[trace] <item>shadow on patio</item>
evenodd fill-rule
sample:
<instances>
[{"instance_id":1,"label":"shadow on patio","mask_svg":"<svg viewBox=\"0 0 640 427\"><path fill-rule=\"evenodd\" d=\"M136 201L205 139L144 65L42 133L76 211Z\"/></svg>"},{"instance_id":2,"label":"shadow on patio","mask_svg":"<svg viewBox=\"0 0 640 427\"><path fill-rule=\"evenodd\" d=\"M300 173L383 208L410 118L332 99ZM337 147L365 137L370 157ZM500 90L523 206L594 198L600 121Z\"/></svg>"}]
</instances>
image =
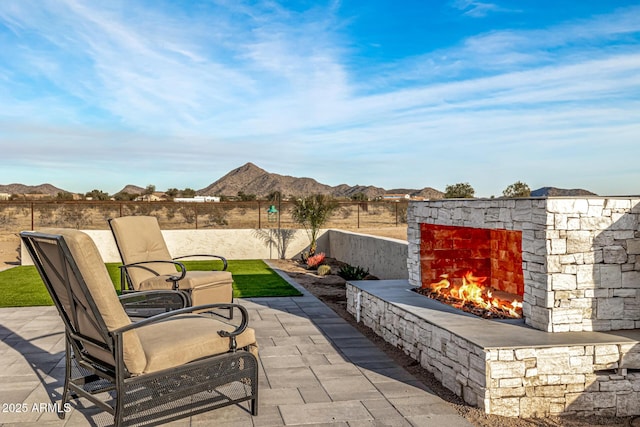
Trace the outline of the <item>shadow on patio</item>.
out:
<instances>
[{"instance_id":1,"label":"shadow on patio","mask_svg":"<svg viewBox=\"0 0 640 427\"><path fill-rule=\"evenodd\" d=\"M259 415L253 418L243 405L225 407L171 423L175 425L195 426L200 425L235 426L324 425L347 426L373 425L414 426L438 424L450 426L471 426L454 409L395 363L383 352L343 319L296 283L290 282L303 293L303 297L260 298L239 300L250 313L250 326L255 329L260 349ZM3 414L3 422L24 426L31 425L71 426L78 425L106 426L112 424L112 417L83 400L71 402L72 409L65 420L58 420L56 413L32 411L33 405L59 403L63 374L63 327L54 307L34 307L23 309L0 309L0 351L5 369L0 373L2 403L26 403L27 412Z\"/></svg>"}]
</instances>

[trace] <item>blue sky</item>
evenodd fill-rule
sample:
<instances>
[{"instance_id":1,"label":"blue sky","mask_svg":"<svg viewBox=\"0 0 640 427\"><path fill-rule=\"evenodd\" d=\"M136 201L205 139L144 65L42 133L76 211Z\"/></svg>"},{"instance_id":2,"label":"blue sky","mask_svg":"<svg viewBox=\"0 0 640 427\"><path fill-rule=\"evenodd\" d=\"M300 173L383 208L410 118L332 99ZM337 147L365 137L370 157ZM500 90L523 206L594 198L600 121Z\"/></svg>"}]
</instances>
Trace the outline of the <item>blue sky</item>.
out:
<instances>
[{"instance_id":1,"label":"blue sky","mask_svg":"<svg viewBox=\"0 0 640 427\"><path fill-rule=\"evenodd\" d=\"M332 1L151 1L3 0L0 4L0 183L52 184L69 191L84 192L97 188L112 194L128 184L200 189L248 161L273 173L313 178L325 184L374 185L389 189L433 187L442 190L448 185L468 181L480 196L500 195L508 185L521 180L534 189L545 186L588 189L602 195L640 194L640 8L635 1L568 0Z\"/></svg>"}]
</instances>

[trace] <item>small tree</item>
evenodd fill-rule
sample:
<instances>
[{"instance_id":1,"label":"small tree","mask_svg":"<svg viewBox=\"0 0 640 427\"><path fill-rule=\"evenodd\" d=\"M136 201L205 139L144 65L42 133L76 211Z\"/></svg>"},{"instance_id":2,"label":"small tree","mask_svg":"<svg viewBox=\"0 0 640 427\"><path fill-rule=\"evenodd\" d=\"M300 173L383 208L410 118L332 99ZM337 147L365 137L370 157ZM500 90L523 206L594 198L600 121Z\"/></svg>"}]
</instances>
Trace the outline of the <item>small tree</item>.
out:
<instances>
[{"instance_id":1,"label":"small tree","mask_svg":"<svg viewBox=\"0 0 640 427\"><path fill-rule=\"evenodd\" d=\"M256 200L257 196L254 194L247 194L242 191L239 191L237 194L238 200L243 201L251 201Z\"/></svg>"},{"instance_id":2,"label":"small tree","mask_svg":"<svg viewBox=\"0 0 640 427\"><path fill-rule=\"evenodd\" d=\"M274 202L282 200L282 195L280 191L276 190L269 193L266 198L269 201Z\"/></svg>"},{"instance_id":3,"label":"small tree","mask_svg":"<svg viewBox=\"0 0 640 427\"><path fill-rule=\"evenodd\" d=\"M357 192L350 197L352 201L368 201L369 199L369 198L365 193L361 192Z\"/></svg>"},{"instance_id":4,"label":"small tree","mask_svg":"<svg viewBox=\"0 0 640 427\"><path fill-rule=\"evenodd\" d=\"M191 198L195 197L196 193L196 191L190 188L186 188L180 192L181 196L182 197L187 198Z\"/></svg>"},{"instance_id":5,"label":"small tree","mask_svg":"<svg viewBox=\"0 0 640 427\"><path fill-rule=\"evenodd\" d=\"M531 192L530 188L527 184L520 181L517 182L508 186L503 192L503 196L511 198L526 197L531 197Z\"/></svg>"},{"instance_id":6,"label":"small tree","mask_svg":"<svg viewBox=\"0 0 640 427\"><path fill-rule=\"evenodd\" d=\"M447 185L445 189L445 193L444 198L474 198L475 191L472 186L468 183L458 183L453 185Z\"/></svg>"},{"instance_id":7,"label":"small tree","mask_svg":"<svg viewBox=\"0 0 640 427\"><path fill-rule=\"evenodd\" d=\"M85 196L86 198L90 198L93 200L109 200L109 195L101 190L95 189L90 192L86 193Z\"/></svg>"},{"instance_id":8,"label":"small tree","mask_svg":"<svg viewBox=\"0 0 640 427\"><path fill-rule=\"evenodd\" d=\"M176 188L170 188L166 191L166 195L170 198L172 199L177 197L179 193L179 190Z\"/></svg>"},{"instance_id":9,"label":"small tree","mask_svg":"<svg viewBox=\"0 0 640 427\"><path fill-rule=\"evenodd\" d=\"M143 194L145 197L147 201L151 201L151 197L154 193L156 190L156 186L149 183L143 192Z\"/></svg>"},{"instance_id":10,"label":"small tree","mask_svg":"<svg viewBox=\"0 0 640 427\"><path fill-rule=\"evenodd\" d=\"M332 214L338 207L337 202L330 197L322 194L314 195L296 199L291 210L291 214L294 221L306 228L310 239L310 245L309 256L314 255L317 247L317 238L319 230L328 220Z\"/></svg>"},{"instance_id":11,"label":"small tree","mask_svg":"<svg viewBox=\"0 0 640 427\"><path fill-rule=\"evenodd\" d=\"M56 198L58 200L73 200L74 198L72 193L64 191L62 191L57 193Z\"/></svg>"},{"instance_id":12,"label":"small tree","mask_svg":"<svg viewBox=\"0 0 640 427\"><path fill-rule=\"evenodd\" d=\"M136 199L139 195L137 194L131 194L127 192L123 191L117 193L113 196L115 200L120 201L131 201Z\"/></svg>"}]
</instances>

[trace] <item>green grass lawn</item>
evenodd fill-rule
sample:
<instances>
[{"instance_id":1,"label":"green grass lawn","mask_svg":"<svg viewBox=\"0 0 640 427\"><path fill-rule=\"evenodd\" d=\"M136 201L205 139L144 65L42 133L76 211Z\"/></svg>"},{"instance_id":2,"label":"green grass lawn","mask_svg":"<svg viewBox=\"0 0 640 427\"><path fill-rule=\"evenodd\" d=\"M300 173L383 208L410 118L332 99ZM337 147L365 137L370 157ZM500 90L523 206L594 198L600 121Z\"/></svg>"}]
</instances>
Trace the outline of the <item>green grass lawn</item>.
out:
<instances>
[{"instance_id":1,"label":"green grass lawn","mask_svg":"<svg viewBox=\"0 0 640 427\"><path fill-rule=\"evenodd\" d=\"M298 291L260 260L230 260L228 267L234 278L234 297L258 297L297 296L301 295ZM0 272L0 307L44 306L53 304L51 299L35 267L31 266L19 266ZM210 270L214 268L221 269L221 263L217 264L213 261L183 261L188 270ZM116 290L120 292L120 271L117 263L110 263L106 265Z\"/></svg>"}]
</instances>

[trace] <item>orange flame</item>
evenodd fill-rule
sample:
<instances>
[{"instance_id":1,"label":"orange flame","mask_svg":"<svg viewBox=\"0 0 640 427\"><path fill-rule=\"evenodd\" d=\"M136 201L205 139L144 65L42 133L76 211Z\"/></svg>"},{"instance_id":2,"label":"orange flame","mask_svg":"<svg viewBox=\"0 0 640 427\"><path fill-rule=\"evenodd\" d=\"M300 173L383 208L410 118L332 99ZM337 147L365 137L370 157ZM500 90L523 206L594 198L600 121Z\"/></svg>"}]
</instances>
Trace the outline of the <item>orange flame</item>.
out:
<instances>
[{"instance_id":1,"label":"orange flame","mask_svg":"<svg viewBox=\"0 0 640 427\"><path fill-rule=\"evenodd\" d=\"M422 289L427 289L434 294L439 295L448 299L451 298L455 300L452 304L455 308L460 308L466 305L474 305L488 311L501 311L513 318L521 318L522 303L514 299L513 301L507 301L494 296L490 287L483 285L488 277L476 276L470 270L463 275L461 285L452 285L448 274L441 275L442 280L428 285L422 285Z\"/></svg>"}]
</instances>

